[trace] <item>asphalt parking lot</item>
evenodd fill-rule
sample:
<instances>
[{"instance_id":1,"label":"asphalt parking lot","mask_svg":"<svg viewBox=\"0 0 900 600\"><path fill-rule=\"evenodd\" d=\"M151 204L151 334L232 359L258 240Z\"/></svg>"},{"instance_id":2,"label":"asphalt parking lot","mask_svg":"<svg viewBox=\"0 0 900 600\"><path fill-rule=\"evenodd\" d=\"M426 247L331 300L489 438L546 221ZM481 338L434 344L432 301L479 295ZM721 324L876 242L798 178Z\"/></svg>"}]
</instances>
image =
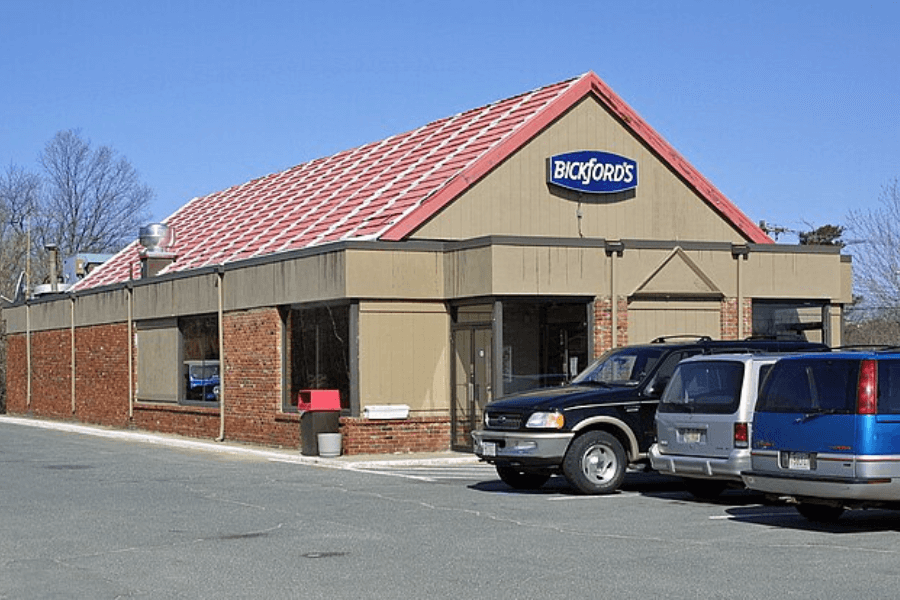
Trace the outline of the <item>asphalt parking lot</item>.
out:
<instances>
[{"instance_id":1,"label":"asphalt parking lot","mask_svg":"<svg viewBox=\"0 0 900 600\"><path fill-rule=\"evenodd\" d=\"M767 503L759 496L743 491L729 492L718 502L695 502L675 480L652 474L630 473L621 493L600 497L578 496L559 478L540 490L525 493L512 490L499 481L491 468L464 455L314 460L293 453L78 427L45 428L0 416L0 598L519 598L887 598L896 596L900 558L900 512L852 511L833 526L810 525L788 506Z\"/></svg>"}]
</instances>

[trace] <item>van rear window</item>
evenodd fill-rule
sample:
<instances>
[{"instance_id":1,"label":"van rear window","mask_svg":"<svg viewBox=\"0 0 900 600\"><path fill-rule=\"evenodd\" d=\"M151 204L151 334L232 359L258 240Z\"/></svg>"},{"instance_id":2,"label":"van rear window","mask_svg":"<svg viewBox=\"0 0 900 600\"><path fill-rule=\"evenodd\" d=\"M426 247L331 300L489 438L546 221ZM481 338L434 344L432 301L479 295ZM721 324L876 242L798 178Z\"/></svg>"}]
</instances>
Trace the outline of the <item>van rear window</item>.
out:
<instances>
[{"instance_id":1,"label":"van rear window","mask_svg":"<svg viewBox=\"0 0 900 600\"><path fill-rule=\"evenodd\" d=\"M730 414L736 412L739 406L744 370L744 364L740 362L718 361L699 361L680 364L661 398L658 410L662 412L680 412L710 414Z\"/></svg>"},{"instance_id":2,"label":"van rear window","mask_svg":"<svg viewBox=\"0 0 900 600\"><path fill-rule=\"evenodd\" d=\"M856 359L814 359L791 359L779 361L772 369L765 382L755 409L760 412L810 412L825 411L839 413L855 413L856 406L858 374L860 361Z\"/></svg>"},{"instance_id":3,"label":"van rear window","mask_svg":"<svg viewBox=\"0 0 900 600\"><path fill-rule=\"evenodd\" d=\"M900 360L892 359L878 360L878 414L900 414Z\"/></svg>"}]
</instances>

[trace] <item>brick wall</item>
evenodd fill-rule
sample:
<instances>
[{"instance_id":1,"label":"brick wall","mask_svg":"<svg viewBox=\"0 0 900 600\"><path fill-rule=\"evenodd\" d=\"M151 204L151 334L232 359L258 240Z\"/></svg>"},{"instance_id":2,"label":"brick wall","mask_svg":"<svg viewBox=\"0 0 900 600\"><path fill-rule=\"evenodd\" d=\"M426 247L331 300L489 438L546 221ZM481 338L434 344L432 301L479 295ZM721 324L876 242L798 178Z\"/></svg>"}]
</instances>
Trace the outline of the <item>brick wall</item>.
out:
<instances>
[{"instance_id":1,"label":"brick wall","mask_svg":"<svg viewBox=\"0 0 900 600\"><path fill-rule=\"evenodd\" d=\"M282 335L281 318L276 308L261 309L228 313L224 318L225 361L224 378L226 393L226 438L273 446L300 447L300 432L298 416L281 413L282 397Z\"/></svg>"},{"instance_id":2,"label":"brick wall","mask_svg":"<svg viewBox=\"0 0 900 600\"><path fill-rule=\"evenodd\" d=\"M343 453L349 455L371 453L402 453L444 451L450 449L450 418L414 417L403 420L374 420L362 418L341 417L340 421L341 425Z\"/></svg>"},{"instance_id":3,"label":"brick wall","mask_svg":"<svg viewBox=\"0 0 900 600\"><path fill-rule=\"evenodd\" d=\"M76 415L80 421L111 426L124 427L128 425L128 353L129 349L127 323L78 328L75 335L76 347L76 373L75 377L76 393Z\"/></svg>"},{"instance_id":4,"label":"brick wall","mask_svg":"<svg viewBox=\"0 0 900 600\"><path fill-rule=\"evenodd\" d=\"M739 339L739 334L738 321L739 317L738 310L738 298L726 298L721 301L720 316L721 339L728 340ZM740 316L743 320L743 337L748 337L752 335L752 299L745 298L743 302L743 309Z\"/></svg>"},{"instance_id":5,"label":"brick wall","mask_svg":"<svg viewBox=\"0 0 900 600\"><path fill-rule=\"evenodd\" d=\"M27 410L27 371L26 338L25 334L16 334L8 336L7 356L6 407L8 412L14 414L25 414Z\"/></svg>"},{"instance_id":6,"label":"brick wall","mask_svg":"<svg viewBox=\"0 0 900 600\"><path fill-rule=\"evenodd\" d=\"M26 342L23 334L9 336L7 407L9 413L80 421L88 423L213 439L219 436L220 416L218 406L188 406L164 403L134 403L133 419L128 418L128 340L127 323L77 328L76 333L76 401L73 415L71 396L71 332L68 328L32 333L32 403L27 407ZM282 330L279 311L275 308L227 313L224 317L225 354L223 371L226 393L225 440L289 448L301 448L299 415L282 412L282 376L281 372ZM415 417L404 420L378 420L344 417L340 420L346 454L444 451L450 448L450 417Z\"/></svg>"},{"instance_id":7,"label":"brick wall","mask_svg":"<svg viewBox=\"0 0 900 600\"><path fill-rule=\"evenodd\" d=\"M610 297L596 297L594 304L594 329L593 333L594 345L594 359L604 352L612 347L612 301ZM617 304L618 308L617 339L617 346L623 346L628 344L628 304L626 298L619 298Z\"/></svg>"},{"instance_id":8,"label":"brick wall","mask_svg":"<svg viewBox=\"0 0 900 600\"><path fill-rule=\"evenodd\" d=\"M71 353L70 349L71 339L70 331L66 329L60 330L42 331L31 333L31 365L32 369L31 410L35 415L57 418L72 418L71 389Z\"/></svg>"}]
</instances>

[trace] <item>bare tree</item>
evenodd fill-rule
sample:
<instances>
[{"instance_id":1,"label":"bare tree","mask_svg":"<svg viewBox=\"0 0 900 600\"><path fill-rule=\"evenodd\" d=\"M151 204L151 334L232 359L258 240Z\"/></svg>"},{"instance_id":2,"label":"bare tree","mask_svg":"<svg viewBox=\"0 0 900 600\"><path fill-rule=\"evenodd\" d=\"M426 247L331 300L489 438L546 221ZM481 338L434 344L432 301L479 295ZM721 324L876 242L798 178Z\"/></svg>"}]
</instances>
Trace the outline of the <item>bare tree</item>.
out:
<instances>
[{"instance_id":1,"label":"bare tree","mask_svg":"<svg viewBox=\"0 0 900 600\"><path fill-rule=\"evenodd\" d=\"M11 164L0 176L0 295L14 300L20 289L22 275L25 271L32 229L40 226L35 220L41 189L41 180L37 174L28 172Z\"/></svg>"},{"instance_id":2,"label":"bare tree","mask_svg":"<svg viewBox=\"0 0 900 600\"><path fill-rule=\"evenodd\" d=\"M95 149L74 130L60 131L46 146L40 159L46 175L42 212L41 242L57 244L63 256L84 252L110 252L118 250L134 237L139 228L148 218L147 207L153 196L152 190L141 182L136 171L124 157L119 157L109 146L101 146Z\"/></svg>"},{"instance_id":3,"label":"bare tree","mask_svg":"<svg viewBox=\"0 0 900 600\"><path fill-rule=\"evenodd\" d=\"M900 316L900 180L895 179L884 185L878 199L878 206L865 210L854 210L849 213L847 220L849 230L853 239L849 242L859 249L854 254L854 276L856 291L863 300L858 306L858 314L895 320Z\"/></svg>"}]
</instances>

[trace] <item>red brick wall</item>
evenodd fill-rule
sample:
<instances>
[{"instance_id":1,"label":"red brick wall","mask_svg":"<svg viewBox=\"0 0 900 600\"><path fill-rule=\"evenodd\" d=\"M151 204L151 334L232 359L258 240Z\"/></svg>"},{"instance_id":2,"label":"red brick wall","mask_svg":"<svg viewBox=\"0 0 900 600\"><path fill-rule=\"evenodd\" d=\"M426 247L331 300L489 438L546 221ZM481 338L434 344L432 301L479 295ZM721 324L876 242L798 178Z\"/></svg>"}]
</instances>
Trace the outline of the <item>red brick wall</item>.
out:
<instances>
[{"instance_id":1,"label":"red brick wall","mask_svg":"<svg viewBox=\"0 0 900 600\"><path fill-rule=\"evenodd\" d=\"M8 337L7 356L7 364L6 401L7 411L12 414L25 414L27 410L26 402L27 392L27 372L26 339L25 334L15 334Z\"/></svg>"},{"instance_id":2,"label":"red brick wall","mask_svg":"<svg viewBox=\"0 0 900 600\"><path fill-rule=\"evenodd\" d=\"M35 415L59 418L72 418L71 393L71 335L68 329L56 330L33 332L31 336L31 365L32 369L31 410Z\"/></svg>"},{"instance_id":3,"label":"red brick wall","mask_svg":"<svg viewBox=\"0 0 900 600\"><path fill-rule=\"evenodd\" d=\"M612 347L612 300L608 297L596 297L594 304L594 329L593 333L594 343L594 358L598 357L604 352ZM618 307L617 324L617 346L628 345L628 306L627 299L619 298L617 303Z\"/></svg>"},{"instance_id":4,"label":"red brick wall","mask_svg":"<svg viewBox=\"0 0 900 600\"><path fill-rule=\"evenodd\" d=\"M128 426L128 353L129 349L127 323L78 328L75 335L76 347L76 374L75 378L76 390L76 415L80 421L111 426L124 427Z\"/></svg>"},{"instance_id":5,"label":"red brick wall","mask_svg":"<svg viewBox=\"0 0 900 600\"><path fill-rule=\"evenodd\" d=\"M74 419L89 423L212 439L219 436L220 414L217 406L199 407L160 403L134 403L133 420L128 419L128 324L119 324L84 327L76 329L76 413L72 415L71 392L71 333L69 329L32 333L32 405L26 407L26 350L25 335L10 335L7 389L7 409L12 414L31 413L39 417ZM282 330L279 312L274 308L226 313L224 321L225 440L300 449L300 425L298 415L281 412L282 392L281 356ZM345 417L340 420L346 454L422 452L448 450L450 446L450 422L448 417L416 417L405 420L373 420Z\"/></svg>"},{"instance_id":6,"label":"red brick wall","mask_svg":"<svg viewBox=\"0 0 900 600\"><path fill-rule=\"evenodd\" d=\"M739 335L738 320L739 317L737 308L738 302L737 298L726 298L721 301L720 317L721 339L728 340L738 339ZM748 337L752 335L752 299L744 299L741 318L743 318L743 337Z\"/></svg>"},{"instance_id":7,"label":"red brick wall","mask_svg":"<svg viewBox=\"0 0 900 600\"><path fill-rule=\"evenodd\" d=\"M282 391L281 357L282 351L282 331L280 314L276 308L261 309L229 313L224 316L226 413L225 434L227 439L237 440L273 446L299 447L300 441L299 421L295 415L281 415Z\"/></svg>"},{"instance_id":8,"label":"red brick wall","mask_svg":"<svg viewBox=\"0 0 900 600\"><path fill-rule=\"evenodd\" d=\"M343 453L349 455L371 453L402 453L444 451L450 449L450 418L433 418L415 417L404 420L374 420L359 418L342 417L340 421L341 425Z\"/></svg>"}]
</instances>

